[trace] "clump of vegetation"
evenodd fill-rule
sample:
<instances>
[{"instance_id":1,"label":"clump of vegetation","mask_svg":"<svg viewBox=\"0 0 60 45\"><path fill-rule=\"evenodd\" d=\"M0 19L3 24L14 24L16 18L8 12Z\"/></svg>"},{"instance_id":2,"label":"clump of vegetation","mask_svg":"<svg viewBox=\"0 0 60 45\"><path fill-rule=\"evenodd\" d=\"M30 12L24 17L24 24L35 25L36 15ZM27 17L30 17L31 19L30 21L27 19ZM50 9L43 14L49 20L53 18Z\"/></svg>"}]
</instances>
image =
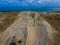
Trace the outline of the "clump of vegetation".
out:
<instances>
[{"instance_id":1,"label":"clump of vegetation","mask_svg":"<svg viewBox=\"0 0 60 45\"><path fill-rule=\"evenodd\" d=\"M4 31L8 28L6 27L10 27L8 26L11 25L18 17L18 12L3 12L1 13L0 14L0 32Z\"/></svg>"},{"instance_id":2,"label":"clump of vegetation","mask_svg":"<svg viewBox=\"0 0 60 45\"><path fill-rule=\"evenodd\" d=\"M48 16L42 16L51 26L53 30L51 31L53 32L52 35L54 41L54 45L60 45L60 14L55 12L51 12L53 13L49 13ZM55 32L54 33L54 31L55 31Z\"/></svg>"}]
</instances>

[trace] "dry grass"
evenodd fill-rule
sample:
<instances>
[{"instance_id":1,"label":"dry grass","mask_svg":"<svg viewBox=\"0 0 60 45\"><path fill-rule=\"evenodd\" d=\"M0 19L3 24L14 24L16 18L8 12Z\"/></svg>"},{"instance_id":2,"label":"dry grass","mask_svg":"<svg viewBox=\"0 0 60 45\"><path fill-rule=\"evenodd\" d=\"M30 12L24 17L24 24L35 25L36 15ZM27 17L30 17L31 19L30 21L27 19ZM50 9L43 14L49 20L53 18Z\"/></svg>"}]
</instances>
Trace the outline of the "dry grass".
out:
<instances>
[{"instance_id":1,"label":"dry grass","mask_svg":"<svg viewBox=\"0 0 60 45\"><path fill-rule=\"evenodd\" d=\"M55 31L57 31L51 35L54 35L52 36L54 41L54 45L60 45L60 13L53 12L47 13L48 12L44 13L46 12L42 13L38 12L39 13L35 12L33 13L27 13L29 14L25 13L25 15L30 15L27 17L32 18L31 20L35 23L35 22L40 23L42 21L44 21L44 20L50 24L53 29L52 32ZM3 12L5 13L0 13L0 32L5 31L8 26L9 28L9 24L10 26L18 17L18 12ZM24 17L24 16L23 15L23 17ZM32 17L30 17L30 16L31 16ZM26 17L25 16L25 18L26 18ZM40 20L41 20L41 21L40 21Z\"/></svg>"},{"instance_id":2,"label":"dry grass","mask_svg":"<svg viewBox=\"0 0 60 45\"><path fill-rule=\"evenodd\" d=\"M1 12L0 15L0 32L5 31L8 26L9 28L9 24L10 25L16 20L18 16L18 12Z\"/></svg>"},{"instance_id":3,"label":"dry grass","mask_svg":"<svg viewBox=\"0 0 60 45\"><path fill-rule=\"evenodd\" d=\"M50 24L53 29L52 31L53 32L52 36L54 41L54 45L60 45L60 14L55 12L56 13L49 13L48 16L44 16L43 18ZM55 34L53 31L56 31Z\"/></svg>"}]
</instances>

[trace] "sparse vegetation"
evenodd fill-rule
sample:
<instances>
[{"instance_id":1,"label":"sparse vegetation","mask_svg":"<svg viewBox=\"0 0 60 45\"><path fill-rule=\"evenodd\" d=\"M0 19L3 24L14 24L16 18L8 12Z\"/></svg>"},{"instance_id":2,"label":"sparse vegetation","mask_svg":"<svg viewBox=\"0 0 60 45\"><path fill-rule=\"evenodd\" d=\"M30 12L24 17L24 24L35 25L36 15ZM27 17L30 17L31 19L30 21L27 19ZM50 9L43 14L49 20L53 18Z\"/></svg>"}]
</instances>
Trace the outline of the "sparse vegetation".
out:
<instances>
[{"instance_id":1,"label":"sparse vegetation","mask_svg":"<svg viewBox=\"0 0 60 45\"><path fill-rule=\"evenodd\" d=\"M52 28L52 35L50 36L54 39L52 39L53 41L52 41L50 39L46 41L49 42L49 45L60 45L60 39L59 38L60 38L60 13L57 12L22 12L20 13L21 17L23 17L25 19L24 21L29 22L27 24L30 24L31 27L30 28L29 27L26 27L29 28L29 30L34 30L32 33L35 31L35 32L37 32L37 30L41 30L39 29L39 25L42 24L43 21L45 21L51 25L51 28ZM19 14L19 12L4 12L4 13L0 13L0 32L2 32L5 31L7 29L7 27L9 27L10 25L13 24L16 19L18 19L18 14ZM33 36L36 36L37 35L38 36L37 33L35 33L36 35ZM51 41L51 43L49 41ZM37 37L34 37L37 38ZM50 44L53 43L53 44ZM26 25L26 26L28 26ZM30 38L30 37L29 37ZM50 38L50 37L49 38ZM32 39L33 40L33 39Z\"/></svg>"},{"instance_id":2,"label":"sparse vegetation","mask_svg":"<svg viewBox=\"0 0 60 45\"><path fill-rule=\"evenodd\" d=\"M8 26L11 25L18 17L18 12L2 12L4 13L0 13L0 32L4 31L8 28L6 27L10 27Z\"/></svg>"}]
</instances>

